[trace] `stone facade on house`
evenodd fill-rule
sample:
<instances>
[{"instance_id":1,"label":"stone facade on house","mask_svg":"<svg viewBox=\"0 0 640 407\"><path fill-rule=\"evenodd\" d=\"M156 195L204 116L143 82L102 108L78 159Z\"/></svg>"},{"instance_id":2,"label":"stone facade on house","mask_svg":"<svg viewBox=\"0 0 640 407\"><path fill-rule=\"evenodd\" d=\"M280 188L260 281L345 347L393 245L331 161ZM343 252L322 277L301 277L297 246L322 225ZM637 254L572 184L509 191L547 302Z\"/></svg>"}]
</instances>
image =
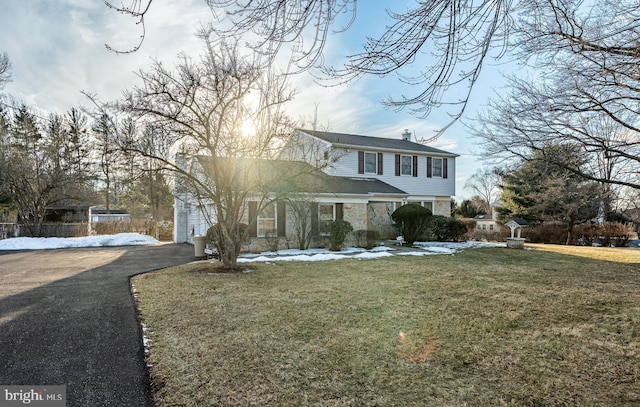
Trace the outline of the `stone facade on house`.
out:
<instances>
[{"instance_id":1,"label":"stone facade on house","mask_svg":"<svg viewBox=\"0 0 640 407\"><path fill-rule=\"evenodd\" d=\"M315 207L309 223L315 227L313 245L322 247L327 239L317 230L319 222L329 220L344 220L350 222L354 230L376 231L382 239L394 239L397 233L390 216L398 207L409 202L415 202L427 207L436 215L451 216L450 201L455 192L455 176L457 155L412 141L407 131L400 137L388 138L324 132L298 129L292 134L292 142L283 148L279 160L261 161L262 166L272 166L263 173L269 173L277 184L279 175L291 174L291 168L302 169L298 188L294 192L308 197ZM203 207L195 203L188 192L181 190L177 194L174 227L174 238L176 242L192 242L195 235L203 235L216 218L210 212L205 216ZM267 221L278 223L278 248L297 248L295 216L285 204L274 218ZM263 251L273 246L274 238L265 236L258 225L261 214L251 214L247 210L242 221L250 225L252 238L245 248L250 251ZM275 189L256 199L282 199ZM192 160L193 165L202 165L202 158ZM180 165L188 165L185 158L180 156Z\"/></svg>"}]
</instances>

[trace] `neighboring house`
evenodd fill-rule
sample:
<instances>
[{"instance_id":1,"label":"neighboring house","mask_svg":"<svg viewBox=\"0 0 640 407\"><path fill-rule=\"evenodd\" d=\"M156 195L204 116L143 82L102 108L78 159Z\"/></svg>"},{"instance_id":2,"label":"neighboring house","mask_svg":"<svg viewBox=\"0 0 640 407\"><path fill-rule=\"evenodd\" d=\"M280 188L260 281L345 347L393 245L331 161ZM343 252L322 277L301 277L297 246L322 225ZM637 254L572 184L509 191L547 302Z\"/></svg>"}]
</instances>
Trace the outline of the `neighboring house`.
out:
<instances>
[{"instance_id":1,"label":"neighboring house","mask_svg":"<svg viewBox=\"0 0 640 407\"><path fill-rule=\"evenodd\" d=\"M45 207L45 212L39 232L42 237L67 237L86 236L90 230L90 206L86 205L64 205L52 206L54 205ZM24 219L18 216L17 226L14 230L14 237L18 234L30 233L26 223L34 224L36 218L30 218Z\"/></svg>"},{"instance_id":2,"label":"neighboring house","mask_svg":"<svg viewBox=\"0 0 640 407\"><path fill-rule=\"evenodd\" d=\"M501 226L498 224L496 219L490 215L483 214L479 214L474 217L475 222L476 220L476 225L475 227L476 231L492 233L494 232L498 232L501 230Z\"/></svg>"},{"instance_id":3,"label":"neighboring house","mask_svg":"<svg viewBox=\"0 0 640 407\"><path fill-rule=\"evenodd\" d=\"M236 160L248 167L247 174L270 174L273 178L272 182L274 194L285 197L292 194L310 201L311 207L309 223L315 236L323 236L322 221L345 220L350 222L355 230L375 230L384 238L396 237L390 214L398 207L407 203L418 203L432 210L434 214L450 216L450 199L455 193L455 154L410 141L410 135L407 131L400 137L393 139L305 130L295 130L289 142L282 150L279 160ZM255 213L256 204L249 202L245 217L253 239L251 247L260 249L260 238L265 238L270 230L277 231L278 235L295 246L294 219L285 198L260 213ZM176 196L174 226L174 241L179 242L191 242L194 235L204 235L209 226L211 208L198 204L187 191L177 191ZM294 183L290 181L285 185L278 185L278 177L284 174L300 174ZM201 157L191 160L191 165L202 165L208 158ZM179 165L189 165L181 156Z\"/></svg>"},{"instance_id":4,"label":"neighboring house","mask_svg":"<svg viewBox=\"0 0 640 407\"><path fill-rule=\"evenodd\" d=\"M89 219L90 207L87 205L68 205L66 206L48 206L45 210L44 223L87 223Z\"/></svg>"},{"instance_id":5,"label":"neighboring house","mask_svg":"<svg viewBox=\"0 0 640 407\"><path fill-rule=\"evenodd\" d=\"M130 220L130 215L127 210L117 209L97 209L93 207L90 210L90 216L92 224L100 222L117 221L126 221Z\"/></svg>"}]
</instances>

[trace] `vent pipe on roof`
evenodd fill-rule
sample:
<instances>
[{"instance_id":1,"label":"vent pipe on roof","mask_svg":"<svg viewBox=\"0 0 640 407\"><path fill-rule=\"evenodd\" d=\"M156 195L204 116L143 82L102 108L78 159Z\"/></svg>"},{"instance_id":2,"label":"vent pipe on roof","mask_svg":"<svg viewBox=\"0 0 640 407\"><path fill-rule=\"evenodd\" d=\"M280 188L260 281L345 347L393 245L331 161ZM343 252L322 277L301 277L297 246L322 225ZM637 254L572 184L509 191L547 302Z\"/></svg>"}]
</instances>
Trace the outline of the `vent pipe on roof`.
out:
<instances>
[{"instance_id":1,"label":"vent pipe on roof","mask_svg":"<svg viewBox=\"0 0 640 407\"><path fill-rule=\"evenodd\" d=\"M411 135L412 133L407 129L406 128L403 134L402 132L402 140L407 141L411 141Z\"/></svg>"}]
</instances>

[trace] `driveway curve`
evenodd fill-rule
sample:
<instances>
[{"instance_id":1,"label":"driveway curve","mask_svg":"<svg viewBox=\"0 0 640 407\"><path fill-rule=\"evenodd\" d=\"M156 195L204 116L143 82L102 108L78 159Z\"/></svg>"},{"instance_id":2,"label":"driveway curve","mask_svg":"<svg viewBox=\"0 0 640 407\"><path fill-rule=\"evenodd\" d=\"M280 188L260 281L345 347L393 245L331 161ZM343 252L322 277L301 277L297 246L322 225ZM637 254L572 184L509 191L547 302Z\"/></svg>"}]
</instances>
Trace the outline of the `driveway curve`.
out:
<instances>
[{"instance_id":1,"label":"driveway curve","mask_svg":"<svg viewBox=\"0 0 640 407\"><path fill-rule=\"evenodd\" d=\"M0 253L0 385L66 385L68 406L153 406L147 369L145 364L141 330L130 288L130 277L137 274L185 263L195 259L192 245L160 244L148 246L86 248Z\"/></svg>"}]
</instances>

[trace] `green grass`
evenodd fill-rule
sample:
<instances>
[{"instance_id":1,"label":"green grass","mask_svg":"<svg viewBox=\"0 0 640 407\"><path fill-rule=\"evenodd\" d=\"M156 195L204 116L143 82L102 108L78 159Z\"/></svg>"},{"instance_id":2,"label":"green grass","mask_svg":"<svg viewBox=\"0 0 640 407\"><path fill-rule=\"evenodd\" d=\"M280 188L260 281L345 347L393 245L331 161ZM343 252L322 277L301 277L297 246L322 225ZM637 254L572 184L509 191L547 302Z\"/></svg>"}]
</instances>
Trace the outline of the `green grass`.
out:
<instances>
[{"instance_id":1,"label":"green grass","mask_svg":"<svg viewBox=\"0 0 640 407\"><path fill-rule=\"evenodd\" d=\"M346 260L311 263L258 264L250 274L218 274L211 265L193 264L139 276L134 279L142 319L149 328L152 345L149 360L157 406L224 406L228 405L357 406L613 406L640 405L640 251L631 249L603 250L595 260L593 247L583 252L545 245L543 250L521 251L498 248L468 250L454 256L394 257L375 260Z\"/></svg>"}]
</instances>

